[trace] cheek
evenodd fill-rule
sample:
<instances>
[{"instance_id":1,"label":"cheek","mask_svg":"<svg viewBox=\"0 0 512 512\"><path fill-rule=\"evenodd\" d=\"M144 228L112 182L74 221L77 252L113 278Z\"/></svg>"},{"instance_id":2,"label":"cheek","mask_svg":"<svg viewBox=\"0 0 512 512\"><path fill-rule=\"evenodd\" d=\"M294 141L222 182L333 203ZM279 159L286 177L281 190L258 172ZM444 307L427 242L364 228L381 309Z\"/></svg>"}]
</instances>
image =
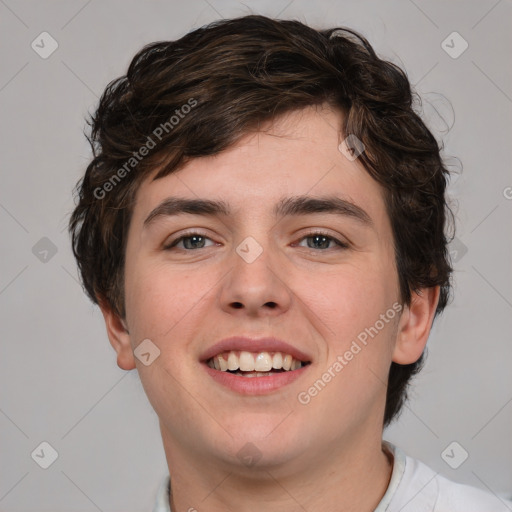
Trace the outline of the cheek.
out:
<instances>
[{"instance_id":1,"label":"cheek","mask_svg":"<svg viewBox=\"0 0 512 512\"><path fill-rule=\"evenodd\" d=\"M373 325L392 305L396 299L396 288L389 277L394 278L391 269L383 269L379 263L362 262L357 265L353 264L341 266L328 272L321 272L314 275L308 273L296 278L295 283L301 283L300 287L296 284L294 288L297 294L320 321L318 325L322 325L322 334L326 340L330 340L330 349L342 349L364 329Z\"/></svg>"},{"instance_id":2,"label":"cheek","mask_svg":"<svg viewBox=\"0 0 512 512\"><path fill-rule=\"evenodd\" d=\"M384 397L398 319L396 287L392 286L392 274L386 274L380 266L364 264L360 267L348 266L320 279L311 279L303 289L317 318L316 322L323 339L325 359L320 360L318 369L302 391L301 400L311 400L311 409L305 408L304 415L313 414L319 418L336 416L353 425L359 425L365 421L365 411L378 409L377 417ZM315 283L317 292L307 291ZM332 427L332 435L337 436L337 427Z\"/></svg>"},{"instance_id":3,"label":"cheek","mask_svg":"<svg viewBox=\"0 0 512 512\"><path fill-rule=\"evenodd\" d=\"M199 272L193 273L182 270L176 271L161 263L137 262L127 268L126 285L126 309L129 322L137 336L157 339L161 339L172 335L172 331L201 300L208 286L208 282L202 280L202 285L198 287Z\"/></svg>"}]
</instances>

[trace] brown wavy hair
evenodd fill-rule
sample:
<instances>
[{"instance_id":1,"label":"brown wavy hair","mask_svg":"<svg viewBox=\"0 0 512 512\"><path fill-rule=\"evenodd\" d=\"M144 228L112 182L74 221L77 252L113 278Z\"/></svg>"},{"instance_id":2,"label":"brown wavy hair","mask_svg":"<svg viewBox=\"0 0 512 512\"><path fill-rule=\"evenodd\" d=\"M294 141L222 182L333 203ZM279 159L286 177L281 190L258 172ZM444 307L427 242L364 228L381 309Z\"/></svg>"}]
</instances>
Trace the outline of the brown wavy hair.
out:
<instances>
[{"instance_id":1,"label":"brown wavy hair","mask_svg":"<svg viewBox=\"0 0 512 512\"><path fill-rule=\"evenodd\" d=\"M436 316L445 308L450 295L452 270L448 252L447 220L451 212L444 197L448 174L441 157L441 147L415 110L418 98L412 90L406 74L397 66L379 58L363 36L348 28L314 29L294 20L274 20L257 14L218 21L193 31L175 41L156 42L146 46L135 55L126 74L110 82L103 93L96 111L88 120L93 157L77 187L77 204L71 216L69 226L73 248L85 290L94 303L106 303L115 313L124 318L124 265L127 233L137 188L152 171L161 168L154 180L180 169L191 159L220 153L263 122L287 112L308 106L326 103L344 112L340 132L357 136L367 149L358 157L367 171L385 190L386 206L392 225L401 300L410 305L411 292L427 287L441 286ZM416 363L407 365L391 364L388 380L384 427L396 418L406 399L408 381L423 365L424 353Z\"/></svg>"}]
</instances>

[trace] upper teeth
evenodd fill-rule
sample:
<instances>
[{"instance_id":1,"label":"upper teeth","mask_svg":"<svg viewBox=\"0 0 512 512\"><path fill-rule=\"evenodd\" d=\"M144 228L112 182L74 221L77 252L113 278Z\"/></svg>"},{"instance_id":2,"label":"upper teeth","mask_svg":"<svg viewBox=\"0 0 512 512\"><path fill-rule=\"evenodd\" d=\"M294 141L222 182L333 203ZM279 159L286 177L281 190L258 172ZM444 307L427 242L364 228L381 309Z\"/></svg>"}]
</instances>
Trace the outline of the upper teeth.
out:
<instances>
[{"instance_id":1,"label":"upper teeth","mask_svg":"<svg viewBox=\"0 0 512 512\"><path fill-rule=\"evenodd\" d=\"M234 371L238 370L245 371L268 372L273 369L295 370L302 366L302 362L292 357L291 355L278 352L271 354L267 352L253 353L245 351L231 351L217 355L208 361L209 366L218 370L225 371L229 370Z\"/></svg>"}]
</instances>

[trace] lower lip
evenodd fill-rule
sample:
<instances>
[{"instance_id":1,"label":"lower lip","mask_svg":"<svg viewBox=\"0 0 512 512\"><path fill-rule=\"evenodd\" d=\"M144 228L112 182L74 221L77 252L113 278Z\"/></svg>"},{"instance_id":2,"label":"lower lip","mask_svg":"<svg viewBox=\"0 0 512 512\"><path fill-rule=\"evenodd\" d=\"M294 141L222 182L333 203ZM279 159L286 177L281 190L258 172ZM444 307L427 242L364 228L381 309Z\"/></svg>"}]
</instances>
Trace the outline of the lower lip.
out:
<instances>
[{"instance_id":1,"label":"lower lip","mask_svg":"<svg viewBox=\"0 0 512 512\"><path fill-rule=\"evenodd\" d=\"M213 369L204 363L202 365L210 376L218 383L240 394L247 395L264 395L277 390L293 382L303 375L310 365L308 365L292 371L281 372L270 376L260 377L245 377Z\"/></svg>"}]
</instances>

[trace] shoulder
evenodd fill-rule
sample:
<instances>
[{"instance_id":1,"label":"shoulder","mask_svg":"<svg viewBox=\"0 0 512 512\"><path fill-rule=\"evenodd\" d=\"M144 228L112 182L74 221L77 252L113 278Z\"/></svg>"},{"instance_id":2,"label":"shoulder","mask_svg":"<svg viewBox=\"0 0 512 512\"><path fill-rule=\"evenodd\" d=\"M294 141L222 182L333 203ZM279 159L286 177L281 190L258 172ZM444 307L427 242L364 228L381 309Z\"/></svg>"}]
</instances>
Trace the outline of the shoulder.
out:
<instances>
[{"instance_id":1,"label":"shoulder","mask_svg":"<svg viewBox=\"0 0 512 512\"><path fill-rule=\"evenodd\" d=\"M433 512L512 512L512 501L508 501L489 491L485 491L476 487L455 482L441 475L420 461L405 455L405 469L400 487L400 503L402 512L424 511Z\"/></svg>"},{"instance_id":2,"label":"shoulder","mask_svg":"<svg viewBox=\"0 0 512 512\"><path fill-rule=\"evenodd\" d=\"M512 512L512 502L504 499L493 493L472 486L459 483L450 480L440 475L436 476L439 493L435 511L439 512Z\"/></svg>"}]
</instances>

